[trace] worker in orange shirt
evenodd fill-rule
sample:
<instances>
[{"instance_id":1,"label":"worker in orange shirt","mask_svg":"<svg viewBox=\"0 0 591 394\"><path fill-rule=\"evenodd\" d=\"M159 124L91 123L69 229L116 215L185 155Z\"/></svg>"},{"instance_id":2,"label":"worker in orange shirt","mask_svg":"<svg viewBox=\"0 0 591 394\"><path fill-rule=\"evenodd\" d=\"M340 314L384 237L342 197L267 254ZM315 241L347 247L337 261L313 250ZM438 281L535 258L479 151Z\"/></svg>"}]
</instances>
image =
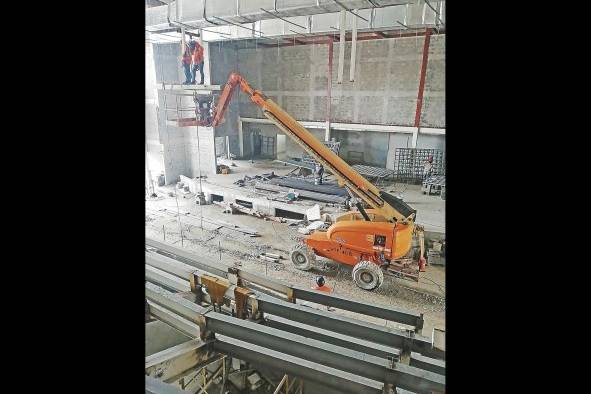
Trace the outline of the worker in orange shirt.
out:
<instances>
[{"instance_id":1,"label":"worker in orange shirt","mask_svg":"<svg viewBox=\"0 0 591 394\"><path fill-rule=\"evenodd\" d=\"M323 276L318 276L315 281L315 286L312 287L313 290L321 291L323 292L330 293L334 290L333 289L325 284L325 280ZM334 311L335 309L327 305L326 308L327 311Z\"/></svg>"},{"instance_id":2,"label":"worker in orange shirt","mask_svg":"<svg viewBox=\"0 0 591 394\"><path fill-rule=\"evenodd\" d=\"M204 50L202 46L195 40L191 40L189 43L189 47L191 48L192 54L192 75L191 84L195 84L196 71L199 69L201 79L199 84L201 85L204 84Z\"/></svg>"},{"instance_id":3,"label":"worker in orange shirt","mask_svg":"<svg viewBox=\"0 0 591 394\"><path fill-rule=\"evenodd\" d=\"M316 279L315 284L316 282L316 286L313 287L313 290L321 291L329 293L332 292L332 288L329 288L331 287L325 285L325 281L324 277L320 276L319 275Z\"/></svg>"},{"instance_id":4,"label":"worker in orange shirt","mask_svg":"<svg viewBox=\"0 0 591 394\"><path fill-rule=\"evenodd\" d=\"M185 80L182 84L190 84L192 79L191 70L192 56L191 51L188 46L186 46L182 58L182 65L185 76Z\"/></svg>"}]
</instances>

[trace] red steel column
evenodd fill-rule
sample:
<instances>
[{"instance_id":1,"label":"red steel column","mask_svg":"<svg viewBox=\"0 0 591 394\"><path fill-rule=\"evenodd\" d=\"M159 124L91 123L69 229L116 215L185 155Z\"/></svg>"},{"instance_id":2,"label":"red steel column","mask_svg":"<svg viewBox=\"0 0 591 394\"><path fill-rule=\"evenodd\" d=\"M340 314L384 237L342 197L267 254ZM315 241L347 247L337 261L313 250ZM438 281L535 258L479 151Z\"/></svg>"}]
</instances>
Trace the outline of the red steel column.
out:
<instances>
[{"instance_id":1,"label":"red steel column","mask_svg":"<svg viewBox=\"0 0 591 394\"><path fill-rule=\"evenodd\" d=\"M422 61L420 77L416 109L414 127L420 127L421 111L422 109L425 80L428 61L428 55L430 40L431 33L431 29L427 28L425 34Z\"/></svg>"},{"instance_id":2,"label":"red steel column","mask_svg":"<svg viewBox=\"0 0 591 394\"><path fill-rule=\"evenodd\" d=\"M331 92L332 86L333 52L333 38L329 36L328 41L328 70L327 93L327 117L328 127L330 127L331 113ZM325 140L329 140L330 135L329 129L328 128L325 134Z\"/></svg>"}]
</instances>

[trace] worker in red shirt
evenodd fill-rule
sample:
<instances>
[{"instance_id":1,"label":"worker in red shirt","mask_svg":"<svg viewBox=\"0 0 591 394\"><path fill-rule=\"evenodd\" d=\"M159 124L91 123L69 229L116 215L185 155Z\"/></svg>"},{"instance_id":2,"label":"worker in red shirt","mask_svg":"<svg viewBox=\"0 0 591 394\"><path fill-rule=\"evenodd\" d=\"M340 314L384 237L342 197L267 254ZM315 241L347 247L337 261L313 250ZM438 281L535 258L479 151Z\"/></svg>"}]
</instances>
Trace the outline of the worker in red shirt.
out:
<instances>
[{"instance_id":1,"label":"worker in red shirt","mask_svg":"<svg viewBox=\"0 0 591 394\"><path fill-rule=\"evenodd\" d=\"M182 84L190 84L192 79L191 70L192 57L191 52L188 46L186 46L183 54L182 61L182 65L184 72L185 76L185 80Z\"/></svg>"},{"instance_id":2,"label":"worker in red shirt","mask_svg":"<svg viewBox=\"0 0 591 394\"><path fill-rule=\"evenodd\" d=\"M202 46L194 40L189 41L189 45L192 51L192 75L191 84L195 84L195 78L197 69L199 69L201 78L200 85L204 84L204 50Z\"/></svg>"},{"instance_id":3,"label":"worker in red shirt","mask_svg":"<svg viewBox=\"0 0 591 394\"><path fill-rule=\"evenodd\" d=\"M332 288L329 288L331 287L325 285L325 280L322 276L318 276L316 279L316 286L313 287L313 290L321 291L329 293L332 292Z\"/></svg>"}]
</instances>

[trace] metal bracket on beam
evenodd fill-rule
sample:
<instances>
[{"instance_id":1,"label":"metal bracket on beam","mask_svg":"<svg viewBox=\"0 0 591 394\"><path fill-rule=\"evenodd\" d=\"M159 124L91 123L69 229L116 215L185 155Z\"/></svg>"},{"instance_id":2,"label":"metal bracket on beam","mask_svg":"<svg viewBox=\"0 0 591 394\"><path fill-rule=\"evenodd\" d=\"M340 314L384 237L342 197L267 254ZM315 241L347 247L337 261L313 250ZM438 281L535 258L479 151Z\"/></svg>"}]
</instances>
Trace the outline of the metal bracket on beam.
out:
<instances>
[{"instance_id":1,"label":"metal bracket on beam","mask_svg":"<svg viewBox=\"0 0 591 394\"><path fill-rule=\"evenodd\" d=\"M207 275L202 275L200 278L200 282L202 286L204 286L211 298L212 305L217 305L220 309L224 302L224 295L230 286L230 284L228 280Z\"/></svg>"},{"instance_id":2,"label":"metal bracket on beam","mask_svg":"<svg viewBox=\"0 0 591 394\"><path fill-rule=\"evenodd\" d=\"M251 295L248 300L249 304L250 304L251 312L253 319L255 319L259 317L259 308L257 296Z\"/></svg>"},{"instance_id":3,"label":"metal bracket on beam","mask_svg":"<svg viewBox=\"0 0 591 394\"><path fill-rule=\"evenodd\" d=\"M291 303L296 303L296 299L294 295L294 291L293 287L290 286L287 290L286 294L287 298L287 301Z\"/></svg>"},{"instance_id":4,"label":"metal bracket on beam","mask_svg":"<svg viewBox=\"0 0 591 394\"><path fill-rule=\"evenodd\" d=\"M235 267L229 267L228 270L228 280L230 284L237 286L241 286L241 281L239 277L239 272L237 268Z\"/></svg>"},{"instance_id":5,"label":"metal bracket on beam","mask_svg":"<svg viewBox=\"0 0 591 394\"><path fill-rule=\"evenodd\" d=\"M422 313L420 313L420 317L417 321L417 323L415 327L415 333L421 335L422 333L422 329L424 325L424 314Z\"/></svg>"},{"instance_id":6,"label":"metal bracket on beam","mask_svg":"<svg viewBox=\"0 0 591 394\"><path fill-rule=\"evenodd\" d=\"M247 308L249 296L253 294L251 290L241 287L236 286L234 289L234 294L236 310L236 316L240 319L245 319L247 314Z\"/></svg>"}]
</instances>

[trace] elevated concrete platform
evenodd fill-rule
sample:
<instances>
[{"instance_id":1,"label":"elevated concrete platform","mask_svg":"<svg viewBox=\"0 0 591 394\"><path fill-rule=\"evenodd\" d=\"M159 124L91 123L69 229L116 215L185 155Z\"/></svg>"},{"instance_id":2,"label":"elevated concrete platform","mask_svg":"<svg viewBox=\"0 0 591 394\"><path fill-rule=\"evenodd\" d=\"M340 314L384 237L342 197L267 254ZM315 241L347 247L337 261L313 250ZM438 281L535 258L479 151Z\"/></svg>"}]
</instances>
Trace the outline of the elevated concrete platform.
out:
<instances>
[{"instance_id":1,"label":"elevated concrete platform","mask_svg":"<svg viewBox=\"0 0 591 394\"><path fill-rule=\"evenodd\" d=\"M171 94L185 96L192 96L196 93L206 95L212 94L212 92L217 92L221 91L221 85L185 85L181 83L173 82L175 83L161 83L157 84L157 89Z\"/></svg>"},{"instance_id":2,"label":"elevated concrete platform","mask_svg":"<svg viewBox=\"0 0 591 394\"><path fill-rule=\"evenodd\" d=\"M178 118L180 119L176 119L166 120L166 122L167 126L182 127L191 127L198 126L196 119L197 118Z\"/></svg>"}]
</instances>

